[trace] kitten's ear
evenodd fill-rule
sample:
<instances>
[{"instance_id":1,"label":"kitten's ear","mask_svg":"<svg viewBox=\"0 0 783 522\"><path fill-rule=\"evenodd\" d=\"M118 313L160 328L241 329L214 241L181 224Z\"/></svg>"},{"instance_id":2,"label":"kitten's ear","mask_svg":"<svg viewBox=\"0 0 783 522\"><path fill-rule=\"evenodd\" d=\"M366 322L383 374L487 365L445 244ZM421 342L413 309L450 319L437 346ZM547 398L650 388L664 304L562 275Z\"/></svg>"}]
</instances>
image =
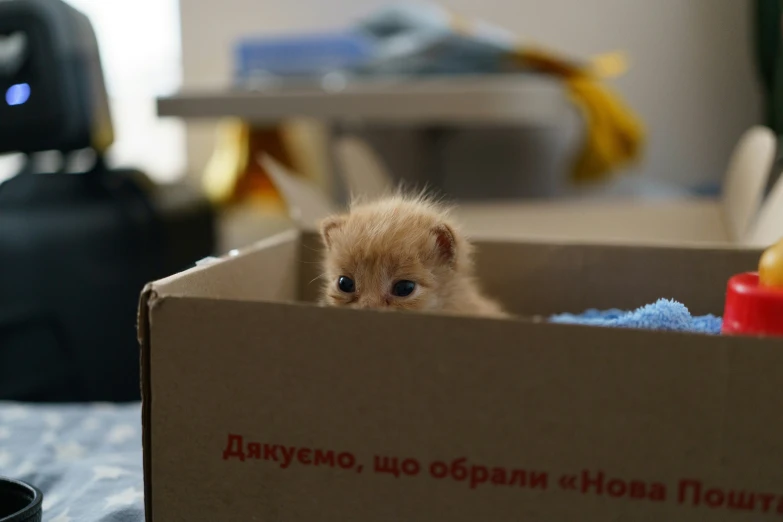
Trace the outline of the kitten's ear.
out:
<instances>
[{"instance_id":1,"label":"kitten's ear","mask_svg":"<svg viewBox=\"0 0 783 522\"><path fill-rule=\"evenodd\" d=\"M452 264L456 261L457 251L456 236L451 227L445 224L439 224L432 230L435 237L436 248L439 259L448 264Z\"/></svg>"},{"instance_id":2,"label":"kitten's ear","mask_svg":"<svg viewBox=\"0 0 783 522\"><path fill-rule=\"evenodd\" d=\"M331 216L321 221L320 226L320 232L323 243L328 249L332 247L331 234L338 229L344 224L346 218L343 216Z\"/></svg>"}]
</instances>

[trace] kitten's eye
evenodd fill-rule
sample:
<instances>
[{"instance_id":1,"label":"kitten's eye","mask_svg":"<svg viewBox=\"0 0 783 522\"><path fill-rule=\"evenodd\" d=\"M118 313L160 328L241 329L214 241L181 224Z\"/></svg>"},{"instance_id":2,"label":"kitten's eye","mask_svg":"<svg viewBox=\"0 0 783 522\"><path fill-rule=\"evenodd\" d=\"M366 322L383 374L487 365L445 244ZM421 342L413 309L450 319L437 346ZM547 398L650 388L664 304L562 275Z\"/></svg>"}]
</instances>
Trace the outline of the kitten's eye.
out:
<instances>
[{"instance_id":1,"label":"kitten's eye","mask_svg":"<svg viewBox=\"0 0 783 522\"><path fill-rule=\"evenodd\" d=\"M415 282L407 280L403 280L395 283L392 289L392 295L400 297L406 297L412 294L416 286Z\"/></svg>"},{"instance_id":2,"label":"kitten's eye","mask_svg":"<svg viewBox=\"0 0 783 522\"><path fill-rule=\"evenodd\" d=\"M355 290L355 284L353 280L345 276L340 276L338 279L338 286L339 290L345 293L353 293Z\"/></svg>"}]
</instances>

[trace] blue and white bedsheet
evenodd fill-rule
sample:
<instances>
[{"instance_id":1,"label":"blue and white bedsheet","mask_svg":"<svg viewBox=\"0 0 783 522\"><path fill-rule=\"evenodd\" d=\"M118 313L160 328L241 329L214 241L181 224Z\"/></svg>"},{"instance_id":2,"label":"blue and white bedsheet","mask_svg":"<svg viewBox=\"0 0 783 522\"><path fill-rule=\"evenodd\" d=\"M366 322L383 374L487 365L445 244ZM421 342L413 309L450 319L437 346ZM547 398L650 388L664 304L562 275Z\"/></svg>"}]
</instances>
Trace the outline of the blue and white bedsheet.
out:
<instances>
[{"instance_id":1,"label":"blue and white bedsheet","mask_svg":"<svg viewBox=\"0 0 783 522\"><path fill-rule=\"evenodd\" d=\"M102 404L80 405L36 405L0 402L0 475L22 480L38 487L44 494L44 522L144 522L140 404L122 405Z\"/></svg>"}]
</instances>

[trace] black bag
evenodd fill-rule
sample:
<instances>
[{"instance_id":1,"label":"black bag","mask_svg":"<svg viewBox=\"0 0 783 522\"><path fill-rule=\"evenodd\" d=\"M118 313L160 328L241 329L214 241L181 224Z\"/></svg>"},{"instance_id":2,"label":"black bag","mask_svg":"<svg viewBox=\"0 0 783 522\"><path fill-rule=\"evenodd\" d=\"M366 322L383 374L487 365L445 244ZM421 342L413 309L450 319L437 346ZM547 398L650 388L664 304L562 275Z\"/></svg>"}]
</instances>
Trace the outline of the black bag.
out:
<instances>
[{"instance_id":1,"label":"black bag","mask_svg":"<svg viewBox=\"0 0 783 522\"><path fill-rule=\"evenodd\" d=\"M57 174L23 173L0 185L0 399L35 401L126 401L139 399L139 353L135 330L138 298L145 283L178 272L215 251L214 213L202 197L183 186L155 189L138 171L106 170L100 162L96 168L86 174Z\"/></svg>"},{"instance_id":2,"label":"black bag","mask_svg":"<svg viewBox=\"0 0 783 522\"><path fill-rule=\"evenodd\" d=\"M139 171L107 169L101 158L114 139L96 36L87 17L61 0L0 0L0 153L58 151L64 154L90 148L98 159L91 171L78 173L38 173L31 155L23 172L0 186L0 400L51 401L126 401L139 399L139 352L136 337L136 313L139 295L145 283L178 272L214 252L215 234L213 212L206 200L183 185L156 188Z\"/></svg>"}]
</instances>

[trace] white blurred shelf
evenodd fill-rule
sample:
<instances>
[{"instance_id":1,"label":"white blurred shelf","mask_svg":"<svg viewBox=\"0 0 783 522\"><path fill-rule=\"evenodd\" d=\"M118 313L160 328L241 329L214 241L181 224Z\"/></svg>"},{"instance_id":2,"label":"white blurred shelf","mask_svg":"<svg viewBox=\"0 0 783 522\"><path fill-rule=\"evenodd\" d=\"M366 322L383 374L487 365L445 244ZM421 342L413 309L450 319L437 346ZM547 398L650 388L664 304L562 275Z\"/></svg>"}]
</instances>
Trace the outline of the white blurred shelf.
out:
<instances>
[{"instance_id":1,"label":"white blurred shelf","mask_svg":"<svg viewBox=\"0 0 783 522\"><path fill-rule=\"evenodd\" d=\"M313 84L309 86L291 84L255 91L221 89L184 91L174 96L159 98L157 103L158 115L188 119L213 119L227 117L236 117L253 122L263 122L295 117L307 117L335 121L356 120L411 125L458 124L506 124L540 126L558 125L568 117L572 109L562 83L549 77L534 75L510 75L506 76L444 78L350 82L338 90L326 90Z\"/></svg>"}]
</instances>

